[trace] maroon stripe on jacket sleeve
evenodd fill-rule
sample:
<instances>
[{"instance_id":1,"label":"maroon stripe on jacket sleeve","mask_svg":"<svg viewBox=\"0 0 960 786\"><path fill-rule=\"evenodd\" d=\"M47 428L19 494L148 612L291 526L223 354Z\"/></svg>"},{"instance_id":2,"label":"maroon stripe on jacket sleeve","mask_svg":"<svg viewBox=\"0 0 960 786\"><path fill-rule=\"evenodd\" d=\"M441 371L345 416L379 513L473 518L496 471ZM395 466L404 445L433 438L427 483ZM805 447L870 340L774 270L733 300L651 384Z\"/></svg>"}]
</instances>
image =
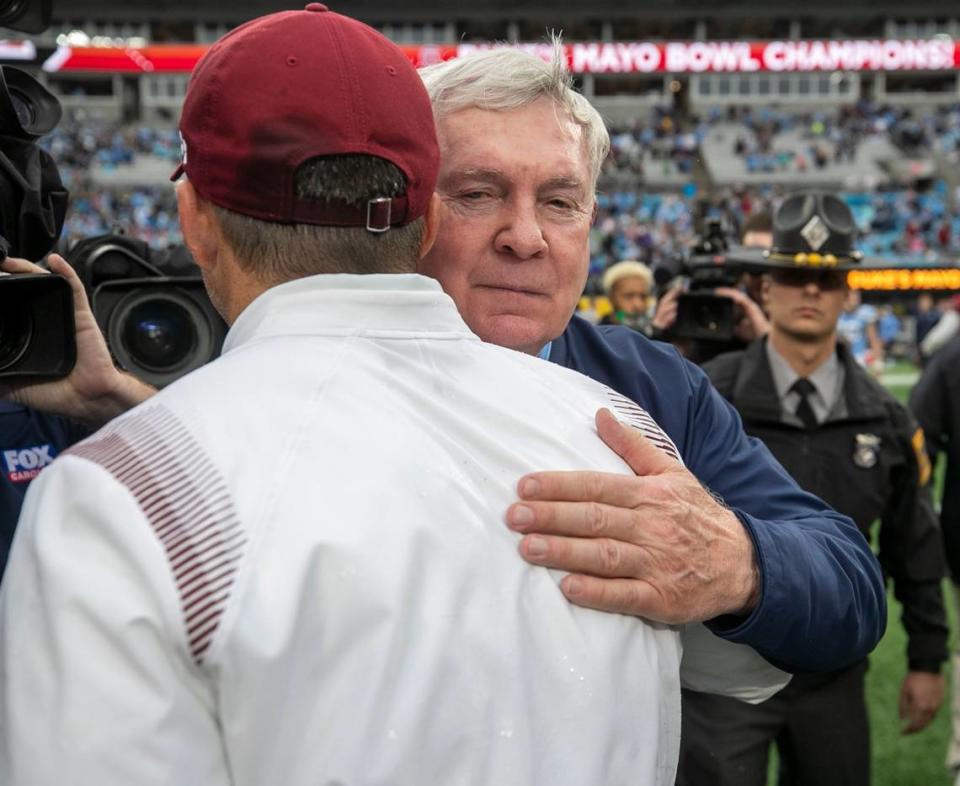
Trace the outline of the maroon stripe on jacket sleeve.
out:
<instances>
[{"instance_id":1,"label":"maroon stripe on jacket sleeve","mask_svg":"<svg viewBox=\"0 0 960 786\"><path fill-rule=\"evenodd\" d=\"M132 493L164 549L179 593L186 636L193 659L201 664L217 630L228 601L246 539L224 479L195 438L171 412L161 405L154 405L112 423L90 438L65 452L97 463L109 472Z\"/></svg>"},{"instance_id":2,"label":"maroon stripe on jacket sleeve","mask_svg":"<svg viewBox=\"0 0 960 786\"><path fill-rule=\"evenodd\" d=\"M670 438L648 412L631 400L607 387L607 393L613 409L619 420L628 424L641 431L645 437L666 453L679 462L683 463L678 450Z\"/></svg>"}]
</instances>

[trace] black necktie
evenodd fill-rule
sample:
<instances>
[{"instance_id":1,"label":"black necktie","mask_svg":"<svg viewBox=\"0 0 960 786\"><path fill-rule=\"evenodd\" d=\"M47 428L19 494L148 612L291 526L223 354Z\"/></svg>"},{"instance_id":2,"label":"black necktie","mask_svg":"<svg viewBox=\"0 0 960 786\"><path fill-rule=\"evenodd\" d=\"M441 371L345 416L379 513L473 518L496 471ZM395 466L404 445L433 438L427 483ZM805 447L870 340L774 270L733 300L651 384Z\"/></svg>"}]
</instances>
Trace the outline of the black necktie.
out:
<instances>
[{"instance_id":1,"label":"black necktie","mask_svg":"<svg viewBox=\"0 0 960 786\"><path fill-rule=\"evenodd\" d=\"M817 427L818 421L809 400L809 396L815 391L815 386L806 378L801 377L797 379L791 387L791 390L799 394L800 400L796 408L795 413L806 429L812 429Z\"/></svg>"}]
</instances>

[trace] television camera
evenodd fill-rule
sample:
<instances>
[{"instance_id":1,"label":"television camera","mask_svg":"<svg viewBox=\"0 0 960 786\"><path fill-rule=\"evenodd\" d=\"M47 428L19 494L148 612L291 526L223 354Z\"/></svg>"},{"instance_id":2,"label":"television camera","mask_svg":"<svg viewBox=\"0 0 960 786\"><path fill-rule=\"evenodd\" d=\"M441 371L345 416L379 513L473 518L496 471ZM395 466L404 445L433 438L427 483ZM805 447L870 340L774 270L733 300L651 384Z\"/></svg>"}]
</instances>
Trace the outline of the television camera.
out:
<instances>
[{"instance_id":1,"label":"television camera","mask_svg":"<svg viewBox=\"0 0 960 786\"><path fill-rule=\"evenodd\" d=\"M67 253L87 290L93 312L118 365L159 388L217 356L227 329L206 296L199 272L185 247L158 253L139 241L117 234L83 240ZM55 96L26 72L3 65L0 69L0 260L8 255L39 260L52 250L60 235L66 213L68 195L52 157L36 143L56 127L63 112ZM0 379L13 380L55 378L68 375L77 360L72 292L62 276L41 274L0 275ZM41 32L50 22L51 0L0 0L0 26L28 32Z\"/></svg>"},{"instance_id":2,"label":"television camera","mask_svg":"<svg viewBox=\"0 0 960 786\"><path fill-rule=\"evenodd\" d=\"M62 111L58 101L45 87L24 71L3 65L0 69L0 259L10 255L34 259L42 258L52 249L61 231L67 207L67 195L52 157L35 143L38 139L53 130L59 121ZM63 277L40 274L0 275L0 378L21 377L58 377L69 373L75 362L74 320L71 290Z\"/></svg>"},{"instance_id":3,"label":"television camera","mask_svg":"<svg viewBox=\"0 0 960 786\"><path fill-rule=\"evenodd\" d=\"M160 388L218 356L228 328L210 302L194 261L185 247L177 246L165 251L152 250L146 242L119 235L105 235L83 240L70 249L70 261L89 294L92 311L117 364L138 378Z\"/></svg>"},{"instance_id":4,"label":"television camera","mask_svg":"<svg viewBox=\"0 0 960 786\"><path fill-rule=\"evenodd\" d=\"M716 287L736 287L746 268L729 260L730 245L721 220L707 218L703 232L685 253L656 266L653 271L655 283L661 292L680 283L684 289L677 302L677 317L671 332L674 337L710 341L729 341L734 337L735 317L734 303L730 298L715 294Z\"/></svg>"}]
</instances>

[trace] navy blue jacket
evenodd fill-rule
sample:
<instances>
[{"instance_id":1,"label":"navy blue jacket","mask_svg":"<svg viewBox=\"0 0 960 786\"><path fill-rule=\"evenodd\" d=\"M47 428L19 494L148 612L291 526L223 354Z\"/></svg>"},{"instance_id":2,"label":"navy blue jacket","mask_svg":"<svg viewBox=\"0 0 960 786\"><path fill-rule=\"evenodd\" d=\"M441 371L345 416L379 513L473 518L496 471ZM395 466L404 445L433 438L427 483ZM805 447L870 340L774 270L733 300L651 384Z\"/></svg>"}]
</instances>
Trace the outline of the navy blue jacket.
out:
<instances>
[{"instance_id":1,"label":"navy blue jacket","mask_svg":"<svg viewBox=\"0 0 960 786\"><path fill-rule=\"evenodd\" d=\"M41 413L9 402L0 401L0 576L4 570L24 497L31 480L63 450L90 434L86 429L66 419Z\"/></svg>"},{"instance_id":2,"label":"navy blue jacket","mask_svg":"<svg viewBox=\"0 0 960 786\"><path fill-rule=\"evenodd\" d=\"M817 672L842 668L864 657L882 637L886 622L885 592L880 566L865 539L850 519L836 512L814 496L801 490L761 443L745 434L738 414L714 389L702 371L682 358L672 346L653 341L624 327L596 327L575 316L561 337L553 342L549 359L610 386L646 409L674 441L688 469L740 517L755 544L762 585L760 603L747 618L723 617L707 623L716 634L731 641L749 644L773 664L791 672Z\"/></svg>"}]
</instances>

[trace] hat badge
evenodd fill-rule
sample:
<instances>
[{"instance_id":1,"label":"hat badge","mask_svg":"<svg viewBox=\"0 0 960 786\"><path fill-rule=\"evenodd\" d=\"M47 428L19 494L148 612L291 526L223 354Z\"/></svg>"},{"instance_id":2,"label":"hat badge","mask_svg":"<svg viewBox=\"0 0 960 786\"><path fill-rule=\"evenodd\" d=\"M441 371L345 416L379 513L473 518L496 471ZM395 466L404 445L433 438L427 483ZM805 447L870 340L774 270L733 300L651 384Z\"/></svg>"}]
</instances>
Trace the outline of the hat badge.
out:
<instances>
[{"instance_id":1,"label":"hat badge","mask_svg":"<svg viewBox=\"0 0 960 786\"><path fill-rule=\"evenodd\" d=\"M801 230L800 233L814 252L818 251L830 238L830 230L818 215L814 215L804 226Z\"/></svg>"}]
</instances>

